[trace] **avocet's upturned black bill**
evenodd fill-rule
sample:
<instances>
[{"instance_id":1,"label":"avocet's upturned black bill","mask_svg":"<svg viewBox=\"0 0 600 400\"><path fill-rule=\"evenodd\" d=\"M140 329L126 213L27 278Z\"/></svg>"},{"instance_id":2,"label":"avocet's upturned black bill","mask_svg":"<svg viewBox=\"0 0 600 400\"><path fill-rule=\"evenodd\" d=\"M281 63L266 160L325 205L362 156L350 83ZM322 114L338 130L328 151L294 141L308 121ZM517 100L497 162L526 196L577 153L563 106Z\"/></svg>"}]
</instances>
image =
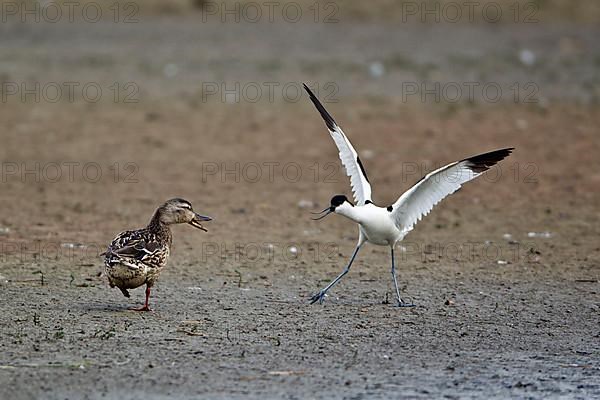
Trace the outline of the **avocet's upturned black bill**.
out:
<instances>
[{"instance_id":1,"label":"avocet's upturned black bill","mask_svg":"<svg viewBox=\"0 0 600 400\"><path fill-rule=\"evenodd\" d=\"M371 187L365 169L356 151L339 126L308 87L304 85L305 90L321 115L339 151L339 156L349 178L355 203L351 203L343 194L332 197L330 206L319 213L319 217L312 219L319 220L332 213L343 215L359 225L359 239L353 254L346 268L327 286L310 298L311 305L316 302L322 303L326 294L349 270L361 246L366 242L390 247L392 263L391 270L398 306L412 306L401 299L395 272L394 247L413 229L414 225L430 212L434 206L447 196L457 191L465 183L477 177L506 157L512 152L513 148L505 148L481 154L451 163L428 174L407 191L392 205L385 207L379 207L373 204L371 196Z\"/></svg>"},{"instance_id":2,"label":"avocet's upturned black bill","mask_svg":"<svg viewBox=\"0 0 600 400\"><path fill-rule=\"evenodd\" d=\"M320 212L313 213L311 214L317 215L321 215L318 217L312 219L314 220L319 220L324 218L328 215L334 212L337 207L345 203L346 202L350 203L345 195L335 195L331 200L331 205Z\"/></svg>"}]
</instances>

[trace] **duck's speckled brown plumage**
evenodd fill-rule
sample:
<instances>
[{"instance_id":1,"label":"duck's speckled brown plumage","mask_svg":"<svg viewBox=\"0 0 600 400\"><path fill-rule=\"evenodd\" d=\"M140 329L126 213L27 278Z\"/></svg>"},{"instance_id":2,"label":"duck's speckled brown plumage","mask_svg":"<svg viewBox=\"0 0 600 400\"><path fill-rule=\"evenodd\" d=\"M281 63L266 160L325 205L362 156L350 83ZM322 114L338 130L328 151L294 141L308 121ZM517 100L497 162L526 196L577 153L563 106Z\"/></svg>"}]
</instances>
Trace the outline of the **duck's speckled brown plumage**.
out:
<instances>
[{"instance_id":1,"label":"duck's speckled brown plumage","mask_svg":"<svg viewBox=\"0 0 600 400\"><path fill-rule=\"evenodd\" d=\"M209 221L210 217L204 217L194 213L190 203L182 199L171 199L157 209L147 227L142 229L122 232L112 241L104 255L105 270L111 287L118 287L126 297L130 297L128 290L146 285L146 304L138 310L148 310L148 301L150 290L167 262L170 252L172 241L172 235L169 225L177 223L188 223L200 229L204 229L199 221Z\"/></svg>"},{"instance_id":2,"label":"duck's speckled brown plumage","mask_svg":"<svg viewBox=\"0 0 600 400\"><path fill-rule=\"evenodd\" d=\"M172 236L170 228L158 221L158 216L156 213L148 227L142 229L122 232L111 243L105 255L105 261L106 271L111 287L118 286L125 296L129 297L128 289L132 289L147 284L151 287L166 264L169 256L172 242Z\"/></svg>"}]
</instances>

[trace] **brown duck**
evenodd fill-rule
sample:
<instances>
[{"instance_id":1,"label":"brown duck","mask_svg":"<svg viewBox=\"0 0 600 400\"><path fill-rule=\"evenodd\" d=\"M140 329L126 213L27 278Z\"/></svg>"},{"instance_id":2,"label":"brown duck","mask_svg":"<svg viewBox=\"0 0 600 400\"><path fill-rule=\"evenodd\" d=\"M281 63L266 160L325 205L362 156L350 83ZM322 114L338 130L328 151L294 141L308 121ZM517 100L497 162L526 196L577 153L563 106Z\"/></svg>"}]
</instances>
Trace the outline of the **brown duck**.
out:
<instances>
[{"instance_id":1,"label":"brown duck","mask_svg":"<svg viewBox=\"0 0 600 400\"><path fill-rule=\"evenodd\" d=\"M128 290L146 285L146 296L144 306L132 310L139 311L150 311L149 304L150 291L160 273L166 264L169 256L172 240L170 225L174 224L187 223L199 229L207 231L200 222L211 221L212 218L195 213L190 202L179 198L174 198L166 202L157 209L147 227L142 229L122 232L112 241L104 255L105 269L111 287L118 287L125 297L130 297Z\"/></svg>"}]
</instances>

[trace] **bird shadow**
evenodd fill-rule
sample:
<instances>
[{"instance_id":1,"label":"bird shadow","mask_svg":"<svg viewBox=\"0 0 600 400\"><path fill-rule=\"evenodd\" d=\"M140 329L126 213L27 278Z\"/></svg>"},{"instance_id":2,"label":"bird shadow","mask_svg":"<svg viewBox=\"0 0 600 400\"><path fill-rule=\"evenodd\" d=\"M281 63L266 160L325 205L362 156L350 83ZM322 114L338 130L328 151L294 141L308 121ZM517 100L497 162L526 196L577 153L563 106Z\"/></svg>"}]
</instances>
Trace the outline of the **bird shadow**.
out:
<instances>
[{"instance_id":1,"label":"bird shadow","mask_svg":"<svg viewBox=\"0 0 600 400\"><path fill-rule=\"evenodd\" d=\"M91 304L87 303L85 304L81 304L79 308L83 311L90 312L126 312L134 314L135 312L130 309L131 306L108 303L104 304L97 304L99 303Z\"/></svg>"}]
</instances>

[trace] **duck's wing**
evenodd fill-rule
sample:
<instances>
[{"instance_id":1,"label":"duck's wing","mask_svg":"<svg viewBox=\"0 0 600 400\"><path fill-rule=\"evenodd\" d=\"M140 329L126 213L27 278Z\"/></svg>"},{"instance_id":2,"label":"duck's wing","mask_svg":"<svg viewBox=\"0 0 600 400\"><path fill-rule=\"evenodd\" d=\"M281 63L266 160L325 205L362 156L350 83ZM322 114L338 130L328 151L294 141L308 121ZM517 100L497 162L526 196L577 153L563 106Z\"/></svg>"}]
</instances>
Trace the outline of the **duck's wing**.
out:
<instances>
[{"instance_id":1,"label":"duck's wing","mask_svg":"<svg viewBox=\"0 0 600 400\"><path fill-rule=\"evenodd\" d=\"M367 200L371 200L371 187L366 172L360 159L356 151L344 133L311 90L304 83L304 87L314 105L320 113L326 124L330 134L334 141L339 151L339 156L347 174L350 178L354 199L357 205L364 205Z\"/></svg>"},{"instance_id":2,"label":"duck's wing","mask_svg":"<svg viewBox=\"0 0 600 400\"><path fill-rule=\"evenodd\" d=\"M459 161L451 163L428 174L406 192L393 204L391 215L397 227L406 232L410 231L416 223L429 213L436 204L449 195L457 191L465 183L479 176L511 153L513 148L502 149L478 155Z\"/></svg>"},{"instance_id":3,"label":"duck's wing","mask_svg":"<svg viewBox=\"0 0 600 400\"><path fill-rule=\"evenodd\" d=\"M143 262L156 254L162 247L156 236L144 230L138 231L127 231L120 234L113 240L106 253L105 258L105 262L109 265L116 263L123 263L135 265L139 262Z\"/></svg>"}]
</instances>

